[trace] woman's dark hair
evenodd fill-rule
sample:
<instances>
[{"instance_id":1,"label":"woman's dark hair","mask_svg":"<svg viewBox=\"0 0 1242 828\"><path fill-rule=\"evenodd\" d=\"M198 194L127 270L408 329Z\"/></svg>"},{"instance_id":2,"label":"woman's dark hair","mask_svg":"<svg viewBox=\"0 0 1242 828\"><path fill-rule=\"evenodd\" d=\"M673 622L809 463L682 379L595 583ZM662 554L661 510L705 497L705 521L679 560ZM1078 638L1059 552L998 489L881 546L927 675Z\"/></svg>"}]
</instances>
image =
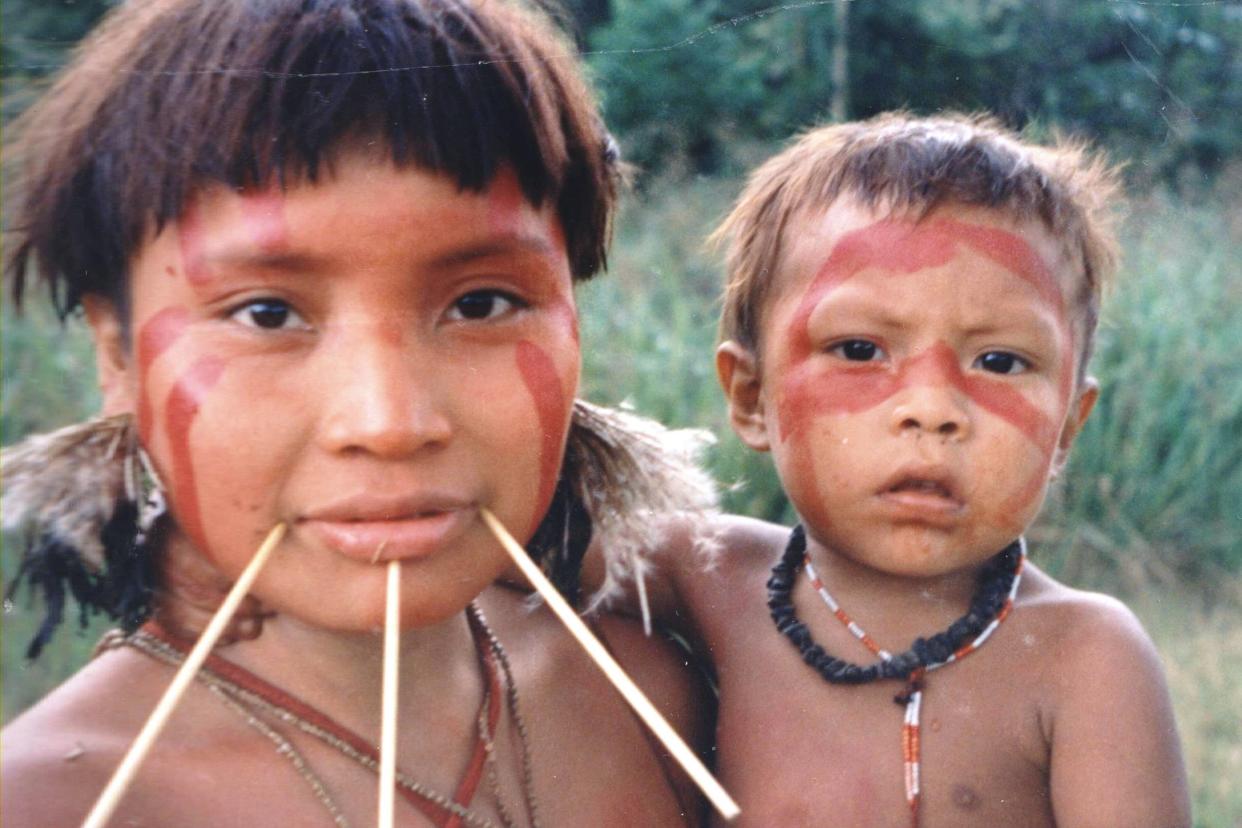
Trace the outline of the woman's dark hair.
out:
<instances>
[{"instance_id":1,"label":"woman's dark hair","mask_svg":"<svg viewBox=\"0 0 1242 828\"><path fill-rule=\"evenodd\" d=\"M56 308L63 317L75 309L84 295L103 295L126 308L126 266L138 247L180 214L190 194L207 182L220 182L236 188L317 181L335 154L352 146L379 145L398 167L414 166L448 174L464 189L482 191L504 164L514 168L526 199L538 207L551 201L560 217L574 278L585 279L603 267L616 194L616 156L570 48L545 14L515 0L154 0L128 3L114 11L84 43L54 85L19 122L7 157L17 201L10 213L12 241L7 265L13 297L19 304L33 271L49 284Z\"/></svg>"}]
</instances>

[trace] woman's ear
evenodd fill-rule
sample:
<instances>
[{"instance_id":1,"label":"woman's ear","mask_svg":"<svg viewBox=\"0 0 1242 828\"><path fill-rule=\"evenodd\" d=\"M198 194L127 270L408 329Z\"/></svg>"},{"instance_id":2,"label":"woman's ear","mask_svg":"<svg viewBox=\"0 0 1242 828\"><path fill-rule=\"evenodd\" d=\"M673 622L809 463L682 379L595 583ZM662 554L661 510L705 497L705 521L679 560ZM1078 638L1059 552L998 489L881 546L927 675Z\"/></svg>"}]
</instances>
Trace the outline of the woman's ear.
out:
<instances>
[{"instance_id":1,"label":"woman's ear","mask_svg":"<svg viewBox=\"0 0 1242 828\"><path fill-rule=\"evenodd\" d=\"M761 380L756 356L750 349L730 339L719 346L716 353L716 366L719 380L727 400L730 422L736 434L749 447L758 451L769 451L771 446L767 430Z\"/></svg>"},{"instance_id":2,"label":"woman's ear","mask_svg":"<svg viewBox=\"0 0 1242 828\"><path fill-rule=\"evenodd\" d=\"M1099 382L1093 377L1088 376L1083 379L1077 393L1071 403L1058 443L1052 469L1054 475L1058 474L1066 463L1074 441L1083 427L1099 396Z\"/></svg>"},{"instance_id":3,"label":"woman's ear","mask_svg":"<svg viewBox=\"0 0 1242 828\"><path fill-rule=\"evenodd\" d=\"M103 399L101 414L108 415L135 412L134 389L131 374L131 355L127 344L123 322L115 305L112 301L96 295L87 295L82 301L94 344L96 359L97 380Z\"/></svg>"}]
</instances>

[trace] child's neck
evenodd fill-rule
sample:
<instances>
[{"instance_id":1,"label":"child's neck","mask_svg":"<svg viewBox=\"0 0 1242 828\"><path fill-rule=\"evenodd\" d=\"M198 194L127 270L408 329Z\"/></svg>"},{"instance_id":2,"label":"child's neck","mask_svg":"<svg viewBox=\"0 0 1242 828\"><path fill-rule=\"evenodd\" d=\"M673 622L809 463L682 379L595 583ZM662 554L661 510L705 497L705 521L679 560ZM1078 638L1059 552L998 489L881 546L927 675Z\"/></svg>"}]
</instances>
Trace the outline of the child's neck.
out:
<instances>
[{"instance_id":1,"label":"child's neck","mask_svg":"<svg viewBox=\"0 0 1242 828\"><path fill-rule=\"evenodd\" d=\"M812 565L825 586L845 612L865 628L883 647L903 649L916 637L927 637L944 629L967 610L976 591L981 565L930 577L913 577L884 571L860 562L847 554L831 549L808 536L807 549ZM800 608L823 603L810 584L810 579L803 573L794 589L795 601ZM819 614L813 610L807 610L813 617Z\"/></svg>"}]
</instances>

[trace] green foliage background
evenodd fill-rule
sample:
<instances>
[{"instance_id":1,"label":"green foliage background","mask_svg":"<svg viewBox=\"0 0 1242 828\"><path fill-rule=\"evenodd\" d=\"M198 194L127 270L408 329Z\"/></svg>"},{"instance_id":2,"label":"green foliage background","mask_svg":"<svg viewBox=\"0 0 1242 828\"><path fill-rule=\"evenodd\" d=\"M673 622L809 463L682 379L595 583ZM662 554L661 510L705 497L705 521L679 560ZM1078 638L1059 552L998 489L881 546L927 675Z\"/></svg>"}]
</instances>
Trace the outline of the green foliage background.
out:
<instances>
[{"instance_id":1,"label":"green foliage background","mask_svg":"<svg viewBox=\"0 0 1242 828\"><path fill-rule=\"evenodd\" d=\"M610 123L639 176L619 223L610 273L581 289L585 395L602 402L625 402L672 425L706 427L720 438L709 458L732 510L786 522L792 518L767 459L746 451L729 433L712 363L720 268L701 241L740 190L742 174L796 131L826 118L834 94L848 91L848 114L857 118L890 108L990 110L1037 135L1057 128L1088 136L1128 164L1133 203L1124 228L1124 271L1106 309L1094 366L1104 393L1033 535L1040 562L1072 583L1117 593L1134 604L1165 656L1191 772L1198 826L1242 825L1242 794L1231 781L1242 777L1242 608L1242 357L1242 281L1236 253L1242 241L1242 68L1242 6L1235 2L1174 3L1115 0L854 0L848 7L848 90L833 89L830 69L837 31L832 0L768 5L752 0L578 0L567 4ZM62 327L37 300L20 320L3 305L1 442L83 418L97 407L90 349L79 320ZM3 0L0 57L4 121L28 104L42 80L111 3L100 0ZM5 602L2 638L4 715L11 718L82 662L102 624L76 635L66 629L38 664L25 664L20 655L38 611L17 594ZM19 545L4 544L3 572L12 576Z\"/></svg>"}]
</instances>

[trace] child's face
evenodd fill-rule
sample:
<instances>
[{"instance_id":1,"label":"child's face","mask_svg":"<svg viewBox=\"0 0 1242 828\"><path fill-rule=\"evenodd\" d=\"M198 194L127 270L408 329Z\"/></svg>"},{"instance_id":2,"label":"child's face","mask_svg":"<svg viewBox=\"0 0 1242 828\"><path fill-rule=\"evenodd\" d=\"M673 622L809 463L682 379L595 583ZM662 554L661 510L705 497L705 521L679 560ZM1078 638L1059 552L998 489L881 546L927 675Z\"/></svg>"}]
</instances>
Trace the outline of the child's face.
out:
<instances>
[{"instance_id":1,"label":"child's face","mask_svg":"<svg viewBox=\"0 0 1242 828\"><path fill-rule=\"evenodd\" d=\"M486 504L521 540L530 536L548 505L559 470L579 369L576 313L561 226L550 208L540 212L523 198L514 175L504 170L483 195L461 190L447 177L347 154L322 183L242 194L220 187L203 190L180 218L139 251L131 267L133 348L119 359L118 384L170 494L179 535L174 542L192 542L222 573L235 578L272 525L284 521L290 531L253 591L268 605L325 627L367 629L383 621L385 567L371 559L403 561L405 623L430 623L458 611L502 571L505 554L478 519L477 508Z\"/></svg>"},{"instance_id":2,"label":"child's face","mask_svg":"<svg viewBox=\"0 0 1242 828\"><path fill-rule=\"evenodd\" d=\"M978 564L1020 534L1037 514L1047 483L1095 400L1095 384L1075 382L1075 335L1068 268L1055 241L1035 223L1017 225L985 210L943 207L920 222L883 218L846 201L821 214L792 223L786 232L787 246L762 323L759 363L734 343L723 344L718 360L738 433L753 447L772 452L785 489L816 541L880 570L911 576L944 574Z\"/></svg>"}]
</instances>

